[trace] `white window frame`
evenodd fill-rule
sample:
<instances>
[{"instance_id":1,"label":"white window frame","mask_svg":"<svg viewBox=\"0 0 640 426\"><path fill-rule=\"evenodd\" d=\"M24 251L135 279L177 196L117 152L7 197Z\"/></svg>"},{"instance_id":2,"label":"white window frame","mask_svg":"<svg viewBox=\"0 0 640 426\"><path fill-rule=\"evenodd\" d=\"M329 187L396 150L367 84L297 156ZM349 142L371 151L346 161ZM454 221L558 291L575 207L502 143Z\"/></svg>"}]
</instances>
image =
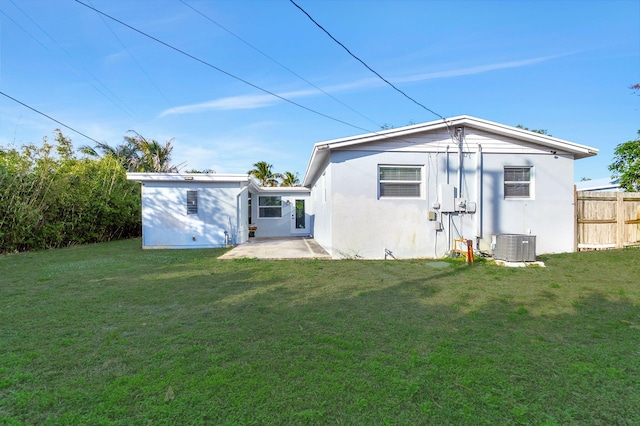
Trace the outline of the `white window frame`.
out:
<instances>
[{"instance_id":1,"label":"white window frame","mask_svg":"<svg viewBox=\"0 0 640 426\"><path fill-rule=\"evenodd\" d=\"M282 197L278 195L258 195L258 217L261 219L282 219ZM263 198L271 198L278 199L280 205L263 205L262 202ZM262 213L263 209L279 210L279 216L263 216Z\"/></svg>"},{"instance_id":2,"label":"white window frame","mask_svg":"<svg viewBox=\"0 0 640 426\"><path fill-rule=\"evenodd\" d=\"M534 166L504 166L503 171L503 185L504 199L508 200L529 199L534 199ZM507 170L522 171L528 170L529 173L528 180L507 180ZM509 195L507 189L508 185L515 186L528 186L528 195Z\"/></svg>"},{"instance_id":3,"label":"white window frame","mask_svg":"<svg viewBox=\"0 0 640 426\"><path fill-rule=\"evenodd\" d=\"M388 164L378 165L378 199L420 199L424 198L424 165L410 165ZM420 175L418 180L382 179L382 173L384 168L389 168L414 169L418 170ZM383 195L383 187L385 184L408 185L417 186L418 190L418 195Z\"/></svg>"}]
</instances>

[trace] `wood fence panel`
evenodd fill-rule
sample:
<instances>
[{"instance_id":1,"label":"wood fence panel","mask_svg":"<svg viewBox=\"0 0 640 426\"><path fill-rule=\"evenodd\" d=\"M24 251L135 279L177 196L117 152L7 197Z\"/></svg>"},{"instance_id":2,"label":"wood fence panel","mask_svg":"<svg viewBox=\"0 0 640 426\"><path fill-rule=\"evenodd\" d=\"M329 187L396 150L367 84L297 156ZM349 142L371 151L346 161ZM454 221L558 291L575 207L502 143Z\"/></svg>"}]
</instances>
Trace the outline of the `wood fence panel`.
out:
<instances>
[{"instance_id":1,"label":"wood fence panel","mask_svg":"<svg viewBox=\"0 0 640 426\"><path fill-rule=\"evenodd\" d=\"M625 222L624 229L624 235L623 240L631 244L640 242L640 193L639 196L636 200L625 199L624 212L624 218Z\"/></svg>"},{"instance_id":2,"label":"wood fence panel","mask_svg":"<svg viewBox=\"0 0 640 426\"><path fill-rule=\"evenodd\" d=\"M576 193L576 246L578 250L592 249L619 248L630 245L640 245L640 193L608 192L585 191Z\"/></svg>"}]
</instances>

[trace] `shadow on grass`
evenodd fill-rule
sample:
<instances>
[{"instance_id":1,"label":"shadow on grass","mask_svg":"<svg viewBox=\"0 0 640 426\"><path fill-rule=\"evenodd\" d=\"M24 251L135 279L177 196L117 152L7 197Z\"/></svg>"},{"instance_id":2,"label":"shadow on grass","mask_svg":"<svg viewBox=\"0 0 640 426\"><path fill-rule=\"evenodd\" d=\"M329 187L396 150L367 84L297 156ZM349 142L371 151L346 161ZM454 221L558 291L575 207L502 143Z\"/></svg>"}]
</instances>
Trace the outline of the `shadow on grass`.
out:
<instances>
[{"instance_id":1,"label":"shadow on grass","mask_svg":"<svg viewBox=\"0 0 640 426\"><path fill-rule=\"evenodd\" d=\"M317 424L336 423L359 424L632 424L640 422L640 399L637 382L640 372L640 299L624 279L610 278L605 289L587 285L596 270L585 264L588 276L582 276L574 258L559 261L556 270L512 271L486 265L475 269L456 264L444 269L433 269L420 262L300 262L246 261L218 262L210 251L142 252L123 245L106 257L87 254L56 255L53 264L41 261L24 272L33 259L13 265L11 281L3 282L0 312L0 420L7 423L130 424ZM624 278L626 263L607 264ZM49 280L28 279L49 274Z\"/></svg>"}]
</instances>

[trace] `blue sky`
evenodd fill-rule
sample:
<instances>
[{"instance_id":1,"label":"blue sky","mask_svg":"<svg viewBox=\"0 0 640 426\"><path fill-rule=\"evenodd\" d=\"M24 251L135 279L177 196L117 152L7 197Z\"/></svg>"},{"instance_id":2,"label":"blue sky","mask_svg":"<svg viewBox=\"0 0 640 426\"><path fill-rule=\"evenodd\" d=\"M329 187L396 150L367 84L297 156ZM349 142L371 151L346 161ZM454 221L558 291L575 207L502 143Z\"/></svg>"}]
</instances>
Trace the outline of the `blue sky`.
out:
<instances>
[{"instance_id":1,"label":"blue sky","mask_svg":"<svg viewBox=\"0 0 640 426\"><path fill-rule=\"evenodd\" d=\"M173 160L189 169L213 169L220 173L245 173L256 161L268 161L276 171L292 171L304 175L312 146L317 142L377 130L383 125L400 126L439 119L390 88L351 57L287 0L216 1L184 0L83 0L90 5L152 36L230 74L306 107L292 105L171 49L113 21L72 0L3 0L0 4L0 90L99 141L116 146L129 129L162 142L174 138ZM340 1L296 0L300 6L371 67L428 108L445 117L466 114L501 123L548 130L553 136L600 149L599 156L575 162L575 177L606 178L616 144L633 139L640 128L640 96L628 88L640 81L640 0L433 1ZM59 125L0 95L0 146L38 143ZM94 143L64 128L77 147Z\"/></svg>"}]
</instances>

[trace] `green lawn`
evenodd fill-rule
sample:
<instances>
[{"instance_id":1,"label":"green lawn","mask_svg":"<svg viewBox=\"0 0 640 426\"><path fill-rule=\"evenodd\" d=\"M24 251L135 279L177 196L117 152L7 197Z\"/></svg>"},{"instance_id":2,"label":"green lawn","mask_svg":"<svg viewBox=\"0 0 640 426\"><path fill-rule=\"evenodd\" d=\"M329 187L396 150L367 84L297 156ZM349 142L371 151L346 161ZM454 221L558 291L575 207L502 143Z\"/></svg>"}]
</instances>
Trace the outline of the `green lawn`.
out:
<instances>
[{"instance_id":1,"label":"green lawn","mask_svg":"<svg viewBox=\"0 0 640 426\"><path fill-rule=\"evenodd\" d=\"M546 268L510 269L483 263L470 267L461 262L405 261L218 261L223 250L141 250L139 240L125 241L0 257L0 424L112 424L133 425L216 424L603 424L640 424L640 249L630 249L545 256Z\"/></svg>"}]
</instances>

